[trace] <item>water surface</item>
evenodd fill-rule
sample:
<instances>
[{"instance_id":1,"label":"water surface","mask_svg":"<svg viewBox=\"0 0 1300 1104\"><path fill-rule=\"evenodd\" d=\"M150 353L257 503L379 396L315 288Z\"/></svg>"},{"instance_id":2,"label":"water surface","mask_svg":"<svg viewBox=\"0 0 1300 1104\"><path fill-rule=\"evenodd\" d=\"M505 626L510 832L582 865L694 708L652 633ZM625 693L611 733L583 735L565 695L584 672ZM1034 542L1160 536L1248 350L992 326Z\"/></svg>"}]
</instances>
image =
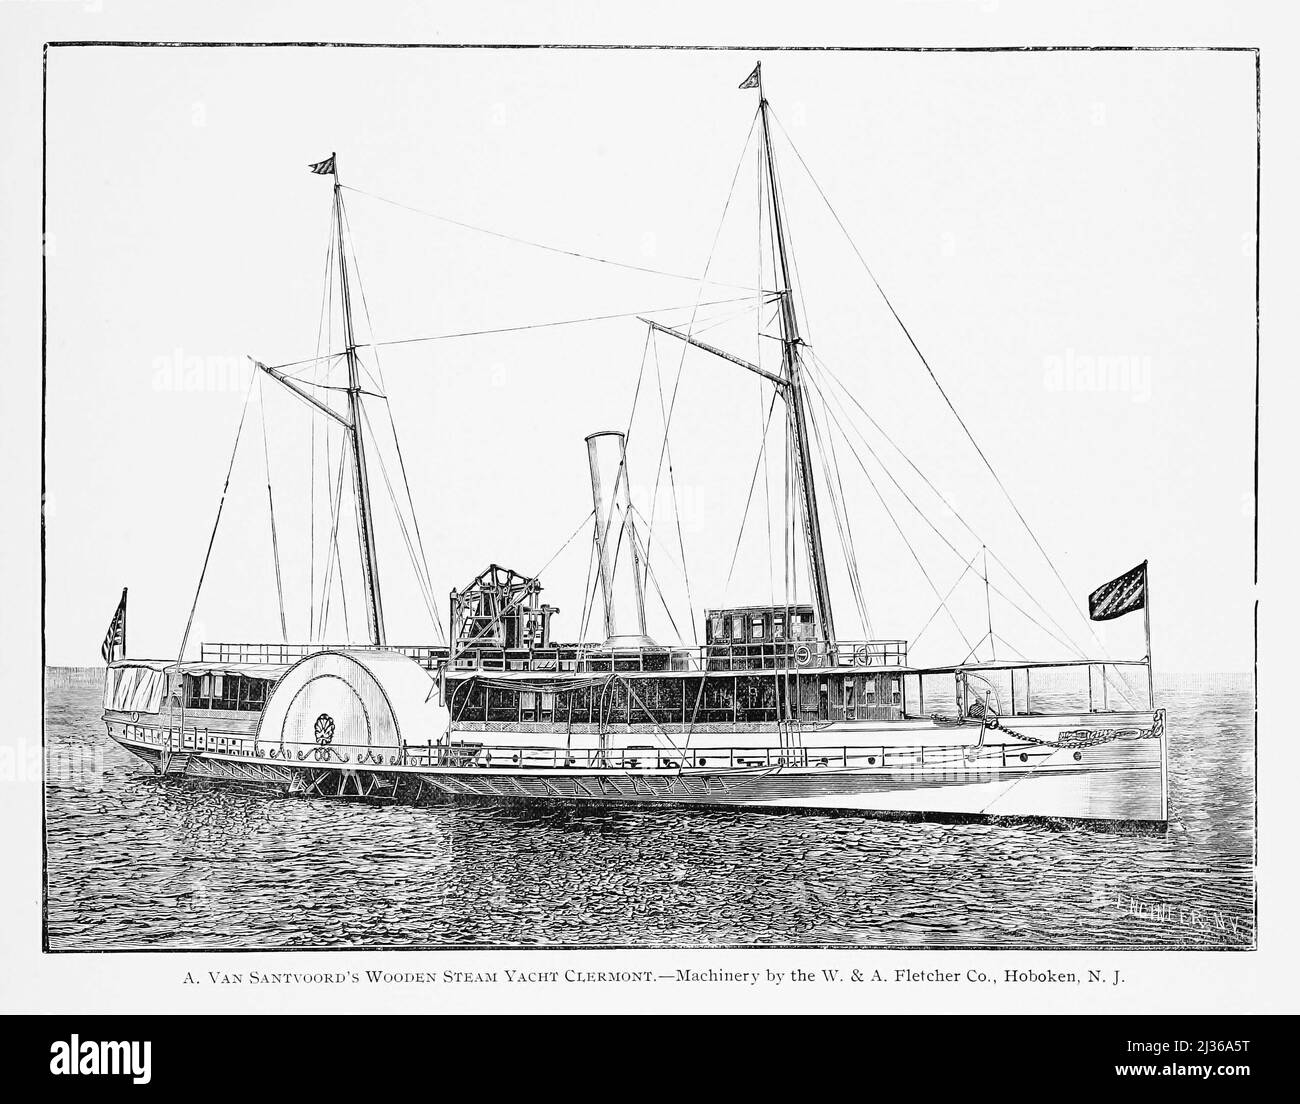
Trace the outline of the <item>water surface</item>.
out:
<instances>
[{"instance_id":1,"label":"water surface","mask_svg":"<svg viewBox=\"0 0 1300 1104\"><path fill-rule=\"evenodd\" d=\"M1171 824L1167 834L1048 823L949 823L658 807L595 811L466 803L422 808L371 806L316 799L252 796L220 787L158 780L103 733L98 685L47 683L47 937L51 950L339 947L824 945L970 947L1250 948L1254 943L1254 738L1251 683L1234 675L1157 688L1169 715Z\"/></svg>"}]
</instances>

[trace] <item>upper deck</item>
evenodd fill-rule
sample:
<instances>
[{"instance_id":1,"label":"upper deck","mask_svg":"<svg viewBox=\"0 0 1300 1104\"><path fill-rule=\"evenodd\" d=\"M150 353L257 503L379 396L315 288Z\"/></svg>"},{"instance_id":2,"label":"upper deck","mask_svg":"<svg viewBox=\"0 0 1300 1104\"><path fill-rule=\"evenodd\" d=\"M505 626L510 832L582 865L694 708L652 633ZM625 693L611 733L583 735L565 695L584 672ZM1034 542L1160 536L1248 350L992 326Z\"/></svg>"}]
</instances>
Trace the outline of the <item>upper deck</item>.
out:
<instances>
[{"instance_id":1,"label":"upper deck","mask_svg":"<svg viewBox=\"0 0 1300 1104\"><path fill-rule=\"evenodd\" d=\"M618 672L714 672L773 670L877 669L907 667L907 642L899 640L843 641L832 645L816 640L750 640L740 643L712 643L695 646L644 646L621 648L589 643L507 648L487 643L464 643L455 650L439 645L387 645L384 649L408 656L430 672L469 673L529 672L575 674ZM232 643L202 643L199 658L208 663L289 664L327 647L347 648L353 645Z\"/></svg>"}]
</instances>

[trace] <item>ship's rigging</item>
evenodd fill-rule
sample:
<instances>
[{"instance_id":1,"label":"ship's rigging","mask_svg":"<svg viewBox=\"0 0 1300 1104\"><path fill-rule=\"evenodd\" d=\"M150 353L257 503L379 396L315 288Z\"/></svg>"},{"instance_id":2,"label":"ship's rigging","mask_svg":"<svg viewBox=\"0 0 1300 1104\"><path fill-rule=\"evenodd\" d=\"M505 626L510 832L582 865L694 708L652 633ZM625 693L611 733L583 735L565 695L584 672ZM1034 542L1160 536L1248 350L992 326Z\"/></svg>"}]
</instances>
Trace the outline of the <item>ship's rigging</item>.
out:
<instances>
[{"instance_id":1,"label":"ship's rigging","mask_svg":"<svg viewBox=\"0 0 1300 1104\"><path fill-rule=\"evenodd\" d=\"M387 643L372 499L372 462L376 460L425 604L440 642L444 635L410 485L379 362L380 348L639 317L648 326L646 346L627 430L630 439L647 362L653 361L661 430L649 509L631 533L639 588L652 587L677 633L683 620L696 636L696 619L670 439L687 350L693 348L747 370L773 392L759 407L760 441L728 574L729 583L761 474L769 530L772 523L769 433L778 399L785 409L785 445L779 458L785 521L777 557L769 531L769 579L776 606L775 565L780 560L785 606L798 604L801 566L816 610L818 636L833 651L837 637L822 529L823 506L828 507L845 565L848 588L867 636L873 636L866 592L857 566L859 541L846 508L840 453L861 473L938 602L912 639L914 645L943 614L968 650L963 662L979 658L982 647L996 660L998 645L1021 656L993 620L993 597L1075 657L1087 654L1059 618L1023 583L806 341L799 321L804 308L773 140L775 127L812 183L960 428L1063 589L1073 594L955 405L762 92L760 73L759 102L742 154L742 162L757 130L759 249L758 278L750 289L711 278L713 252L698 278L493 231L341 184L334 158L331 221L316 356L277 365L257 364L272 379L326 418L323 429L311 428L311 537L309 637L325 639L336 592L347 637L351 635L339 534L344 480L351 474L367 640L377 647ZM385 340L358 341L354 328L352 293L354 283L370 323L343 196L344 191L525 246L622 269L697 283L695 303ZM676 529L673 562L685 582L688 616L678 621L652 567L656 553L669 555L655 531L661 477L665 474ZM944 586L908 535L881 487L890 487L954 557L961 570ZM770 339L779 343L782 363L776 372L703 338L708 331L752 314L757 346ZM947 536L883 457L887 446L977 546ZM377 437L365 400L384 402L405 496L400 496L380 453L366 446ZM983 593L984 624L978 636L968 635L950 603L955 592L974 577ZM271 533L282 636L288 637L264 411L263 442ZM659 358L659 339L681 343L676 373L666 394ZM322 477L327 516L324 563L318 575L316 481ZM340 303L343 349L334 349L332 298ZM585 635L597 583L589 578L580 625ZM743 296L704 299L707 286L747 291ZM671 325L649 316L677 313L690 310L687 322ZM875 446L864 431L865 421L880 438ZM332 371L345 368L344 383L333 382ZM1005 577L990 579L990 563Z\"/></svg>"}]
</instances>

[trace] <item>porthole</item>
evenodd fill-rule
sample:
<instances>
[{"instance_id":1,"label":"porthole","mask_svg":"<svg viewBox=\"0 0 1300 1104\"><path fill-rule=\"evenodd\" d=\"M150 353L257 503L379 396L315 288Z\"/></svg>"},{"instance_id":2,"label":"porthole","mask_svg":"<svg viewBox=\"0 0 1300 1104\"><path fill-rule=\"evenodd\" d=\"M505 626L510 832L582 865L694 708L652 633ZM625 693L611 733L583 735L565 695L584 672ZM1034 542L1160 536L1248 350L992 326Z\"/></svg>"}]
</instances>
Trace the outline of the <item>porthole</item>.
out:
<instances>
[{"instance_id":1,"label":"porthole","mask_svg":"<svg viewBox=\"0 0 1300 1104\"><path fill-rule=\"evenodd\" d=\"M1080 761L1082 757L1081 751L1076 751L1072 754L1075 761Z\"/></svg>"},{"instance_id":2,"label":"porthole","mask_svg":"<svg viewBox=\"0 0 1300 1104\"><path fill-rule=\"evenodd\" d=\"M868 756L868 765L875 765L876 761L876 756Z\"/></svg>"},{"instance_id":3,"label":"porthole","mask_svg":"<svg viewBox=\"0 0 1300 1104\"><path fill-rule=\"evenodd\" d=\"M1023 763L1028 761L1028 757L1027 754L1022 752L1019 757L1021 762Z\"/></svg>"}]
</instances>

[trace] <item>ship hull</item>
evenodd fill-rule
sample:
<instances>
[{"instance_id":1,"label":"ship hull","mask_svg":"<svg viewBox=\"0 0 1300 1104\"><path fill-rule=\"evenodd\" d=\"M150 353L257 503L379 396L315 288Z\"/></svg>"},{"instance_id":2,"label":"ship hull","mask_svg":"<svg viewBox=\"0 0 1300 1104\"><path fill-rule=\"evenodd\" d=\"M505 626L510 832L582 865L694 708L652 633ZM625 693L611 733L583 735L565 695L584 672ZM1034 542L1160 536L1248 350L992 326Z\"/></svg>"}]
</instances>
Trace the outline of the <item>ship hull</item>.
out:
<instances>
[{"instance_id":1,"label":"ship hull","mask_svg":"<svg viewBox=\"0 0 1300 1104\"><path fill-rule=\"evenodd\" d=\"M675 805L879 814L1049 818L1160 823L1168 820L1163 726L1157 733L1081 748L997 744L953 752L951 745L935 745L936 765L890 766L888 754L872 766L775 766L709 769L546 768L402 766L368 768L335 763L281 762L262 757L173 750L114 731L114 740L167 778L234 785L287 794L340 799L421 803L460 799L555 802L580 805Z\"/></svg>"}]
</instances>

